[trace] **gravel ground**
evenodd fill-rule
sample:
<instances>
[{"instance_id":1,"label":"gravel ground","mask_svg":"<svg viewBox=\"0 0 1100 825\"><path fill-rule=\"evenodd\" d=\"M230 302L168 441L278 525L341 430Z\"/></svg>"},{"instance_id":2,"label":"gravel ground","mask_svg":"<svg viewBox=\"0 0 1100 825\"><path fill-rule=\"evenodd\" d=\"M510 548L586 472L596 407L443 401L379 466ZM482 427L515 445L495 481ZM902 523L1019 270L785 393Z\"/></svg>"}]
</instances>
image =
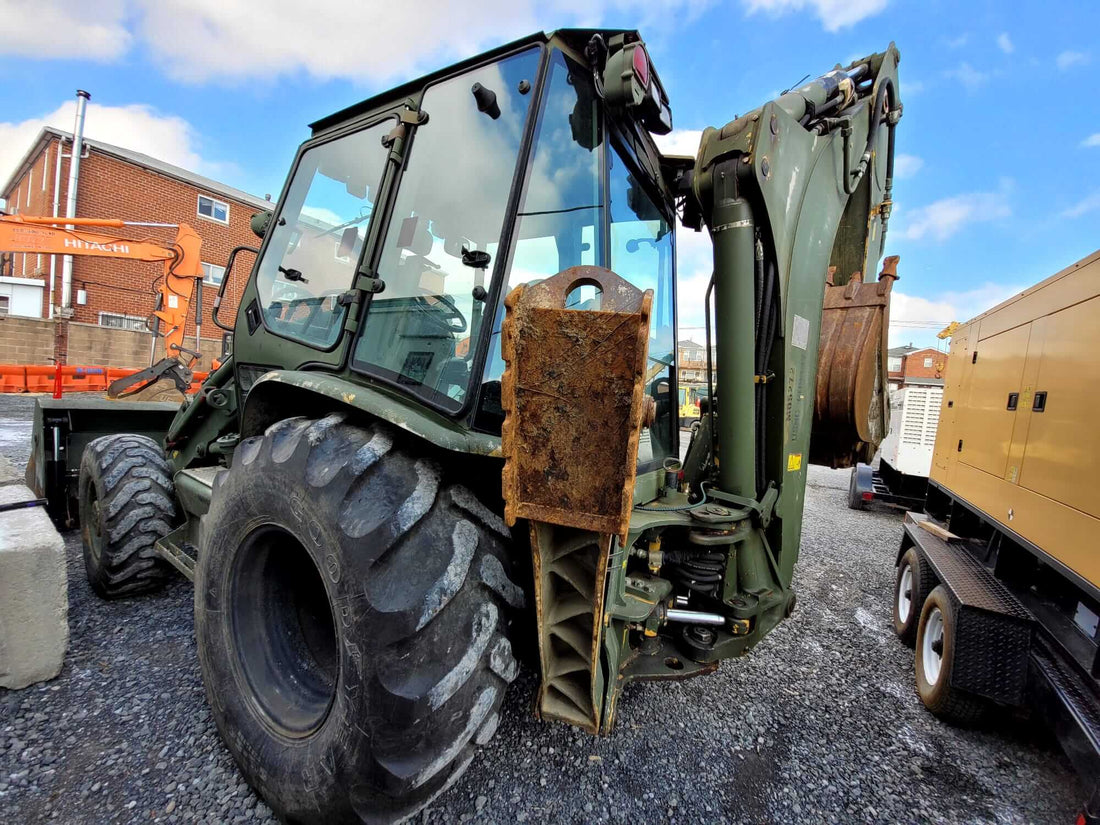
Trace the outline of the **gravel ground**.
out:
<instances>
[{"instance_id":1,"label":"gravel ground","mask_svg":"<svg viewBox=\"0 0 1100 825\"><path fill-rule=\"evenodd\" d=\"M610 738L595 739L562 725L537 723L530 714L535 678L525 672L510 690L497 737L458 783L422 815L422 822L543 822L825 822L1070 823L1084 791L1055 743L1023 720L1000 718L981 730L961 731L940 724L924 710L914 692L912 654L893 637L890 620L893 556L899 539L900 517L896 511L851 512L845 506L847 473L811 467L802 554L795 578L800 607L744 661L726 662L716 674L685 682L631 685L620 702L618 728ZM190 586L181 580L155 596L107 604L96 598L85 581L78 534L68 533L71 647L59 678L18 692L0 690L0 822L272 822L270 810L248 789L218 737L206 705L194 648ZM0 395L0 453L22 463L28 451L31 399Z\"/></svg>"}]
</instances>

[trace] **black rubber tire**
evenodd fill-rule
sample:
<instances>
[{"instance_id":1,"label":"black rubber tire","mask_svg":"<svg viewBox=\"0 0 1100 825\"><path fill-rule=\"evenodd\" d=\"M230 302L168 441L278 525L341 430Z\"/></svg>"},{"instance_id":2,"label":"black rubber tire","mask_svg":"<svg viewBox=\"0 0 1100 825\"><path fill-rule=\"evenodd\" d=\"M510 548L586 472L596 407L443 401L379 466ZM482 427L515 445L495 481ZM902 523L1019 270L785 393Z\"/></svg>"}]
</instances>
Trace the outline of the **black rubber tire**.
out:
<instances>
[{"instance_id":1,"label":"black rubber tire","mask_svg":"<svg viewBox=\"0 0 1100 825\"><path fill-rule=\"evenodd\" d=\"M922 608L927 596L937 584L936 576L930 565L914 547L910 547L903 556L896 568L895 585L893 593L893 626L896 634L907 646L914 647ZM899 612L899 592L902 585L904 571L908 567L912 572L910 591L910 602L908 616L903 620Z\"/></svg>"},{"instance_id":2,"label":"black rubber tire","mask_svg":"<svg viewBox=\"0 0 1100 825\"><path fill-rule=\"evenodd\" d=\"M170 532L177 519L172 472L160 444L147 437L133 434L113 434L90 441L82 456L78 484L78 503L86 573L93 590L102 597L110 599L140 594L157 588L173 575L173 568L154 551L155 542Z\"/></svg>"},{"instance_id":3,"label":"black rubber tire","mask_svg":"<svg viewBox=\"0 0 1100 825\"><path fill-rule=\"evenodd\" d=\"M857 488L856 477L857 479L857 468L853 467L851 471L850 482L848 492L847 502L850 509L857 510L865 509L865 504Z\"/></svg>"},{"instance_id":4,"label":"black rubber tire","mask_svg":"<svg viewBox=\"0 0 1100 825\"><path fill-rule=\"evenodd\" d=\"M955 635L957 624L957 612L952 597L942 585L936 585L928 595L921 610L916 642L915 665L917 691L924 705L935 715L945 721L958 726L972 726L980 722L989 706L985 699L955 688L952 681L954 671ZM943 641L939 674L933 684L926 675L923 657L923 645L930 618L935 610L939 610L943 623Z\"/></svg>"},{"instance_id":5,"label":"black rubber tire","mask_svg":"<svg viewBox=\"0 0 1100 825\"><path fill-rule=\"evenodd\" d=\"M518 671L507 633L515 612L524 605L524 592L508 577L506 548L511 535L501 520L462 486L445 482L439 466L386 424L351 425L337 414L318 420L289 418L237 446L231 469L216 477L211 507L203 522L195 591L196 640L205 687L217 727L248 781L282 819L300 823L395 822L416 813L454 781L496 730L503 695Z\"/></svg>"}]
</instances>

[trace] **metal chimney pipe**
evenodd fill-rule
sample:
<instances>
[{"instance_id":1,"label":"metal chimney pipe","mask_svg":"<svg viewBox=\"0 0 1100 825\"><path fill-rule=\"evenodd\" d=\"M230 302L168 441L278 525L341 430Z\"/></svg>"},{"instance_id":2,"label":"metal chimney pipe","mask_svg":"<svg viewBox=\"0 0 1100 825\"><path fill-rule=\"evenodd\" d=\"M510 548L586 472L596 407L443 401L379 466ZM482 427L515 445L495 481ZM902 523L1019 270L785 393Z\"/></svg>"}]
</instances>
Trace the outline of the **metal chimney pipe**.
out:
<instances>
[{"instance_id":1,"label":"metal chimney pipe","mask_svg":"<svg viewBox=\"0 0 1100 825\"><path fill-rule=\"evenodd\" d=\"M77 104L68 182L66 213L66 218L76 218L77 202L80 163L82 151L83 135L87 101L90 99L90 94L83 90L77 90ZM72 289L72 273L73 263L72 256L65 256L63 262L62 285L62 311L65 316L71 315ZM74 228L69 224L68 229Z\"/></svg>"}]
</instances>

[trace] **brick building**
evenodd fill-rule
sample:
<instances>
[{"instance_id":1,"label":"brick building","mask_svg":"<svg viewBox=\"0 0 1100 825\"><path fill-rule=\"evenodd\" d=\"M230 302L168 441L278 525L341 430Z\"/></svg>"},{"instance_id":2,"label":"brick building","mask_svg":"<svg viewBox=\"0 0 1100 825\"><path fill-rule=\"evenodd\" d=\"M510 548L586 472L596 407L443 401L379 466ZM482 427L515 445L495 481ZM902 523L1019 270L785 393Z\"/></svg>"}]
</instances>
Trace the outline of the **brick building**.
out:
<instances>
[{"instance_id":1,"label":"brick building","mask_svg":"<svg viewBox=\"0 0 1100 825\"><path fill-rule=\"evenodd\" d=\"M888 351L888 382L893 389L911 385L942 386L944 382L943 377L949 355L934 348L917 348L909 345L892 348Z\"/></svg>"},{"instance_id":2,"label":"brick building","mask_svg":"<svg viewBox=\"0 0 1100 825\"><path fill-rule=\"evenodd\" d=\"M704 383L707 377L706 370L706 348L704 344L700 344L690 340L682 340L677 343L678 355L678 382L682 385ZM715 358L712 358L712 369L716 370Z\"/></svg>"},{"instance_id":3,"label":"brick building","mask_svg":"<svg viewBox=\"0 0 1100 825\"><path fill-rule=\"evenodd\" d=\"M79 171L77 216L191 225L202 239L203 283L203 338L220 338L220 330L211 322L212 304L230 252L235 246L258 246L258 240L249 227L252 214L272 206L267 201L144 154L86 138ZM155 289L164 264L73 256L72 297L74 323L144 331L155 302ZM45 127L0 192L9 214L43 215L64 214L72 139L71 134ZM10 316L52 318L61 302L62 256L4 253L0 262L0 309ZM232 322L254 256L239 255L220 318ZM169 244L176 233L174 228L134 227L122 231L131 238ZM194 305L185 331L194 342Z\"/></svg>"}]
</instances>

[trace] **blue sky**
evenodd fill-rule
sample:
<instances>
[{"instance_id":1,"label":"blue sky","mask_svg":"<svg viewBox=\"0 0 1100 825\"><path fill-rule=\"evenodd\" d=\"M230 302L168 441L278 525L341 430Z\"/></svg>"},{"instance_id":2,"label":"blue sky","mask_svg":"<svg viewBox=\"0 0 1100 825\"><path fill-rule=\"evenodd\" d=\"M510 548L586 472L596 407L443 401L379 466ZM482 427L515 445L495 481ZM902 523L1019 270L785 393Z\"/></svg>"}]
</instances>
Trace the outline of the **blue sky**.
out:
<instances>
[{"instance_id":1,"label":"blue sky","mask_svg":"<svg viewBox=\"0 0 1100 825\"><path fill-rule=\"evenodd\" d=\"M488 0L469 4L432 0L404 3L346 0L309 4L288 0L0 0L0 177L5 178L43 124L71 129L75 88L92 92L87 134L161 157L262 196L278 194L296 146L309 135L306 123L411 77L534 30L566 25L639 27L671 97L676 131L667 146L693 151L702 127L723 124L807 75L813 76L896 41L901 51L900 84L905 113L897 134L899 160L888 252L902 257L893 311L892 343L934 341L934 331L918 325L966 319L1085 256L1100 246L1100 106L1093 95L1100 75L1100 2L845 0L652 0L642 5L619 0ZM706 237L681 234L681 322L686 338L700 321L700 286L709 267Z\"/></svg>"}]
</instances>

